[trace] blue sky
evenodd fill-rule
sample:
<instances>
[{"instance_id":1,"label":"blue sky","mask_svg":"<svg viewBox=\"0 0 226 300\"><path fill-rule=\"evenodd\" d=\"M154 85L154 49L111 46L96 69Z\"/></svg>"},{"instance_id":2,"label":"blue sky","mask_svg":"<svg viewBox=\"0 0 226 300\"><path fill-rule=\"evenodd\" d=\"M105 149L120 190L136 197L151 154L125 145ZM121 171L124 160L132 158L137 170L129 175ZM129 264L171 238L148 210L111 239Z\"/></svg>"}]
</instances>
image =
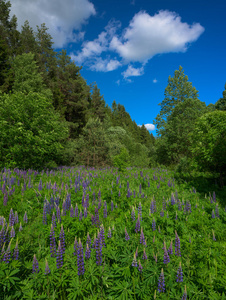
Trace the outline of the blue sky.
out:
<instances>
[{"instance_id":1,"label":"blue sky","mask_svg":"<svg viewBox=\"0 0 226 300\"><path fill-rule=\"evenodd\" d=\"M78 66L82 66L81 74L86 79L88 84L96 82L106 102L110 107L114 99L124 106L131 117L138 125L145 124L151 124L147 127L155 135L152 124L154 119L160 110L159 104L164 98L164 92L169 75L173 76L174 72L181 65L189 79L199 92L199 99L207 104L214 103L222 96L226 79L226 20L225 16L226 6L226 0L135 0L11 0L11 14L17 14L19 29L26 19L34 29L42 23L46 24L53 39L55 49L65 49Z\"/></svg>"}]
</instances>

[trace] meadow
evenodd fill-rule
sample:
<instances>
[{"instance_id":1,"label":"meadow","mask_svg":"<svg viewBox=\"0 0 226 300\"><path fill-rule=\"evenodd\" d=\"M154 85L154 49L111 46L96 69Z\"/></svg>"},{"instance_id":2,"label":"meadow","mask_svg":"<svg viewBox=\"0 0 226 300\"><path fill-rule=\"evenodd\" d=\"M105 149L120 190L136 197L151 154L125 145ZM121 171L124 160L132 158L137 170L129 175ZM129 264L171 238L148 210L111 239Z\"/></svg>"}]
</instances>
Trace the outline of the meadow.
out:
<instances>
[{"instance_id":1,"label":"meadow","mask_svg":"<svg viewBox=\"0 0 226 300\"><path fill-rule=\"evenodd\" d=\"M3 169L0 174L0 299L153 299L226 299L226 209L218 200L218 194L212 191L205 195L196 192L195 188L185 181L178 182L171 171L159 168L151 169L128 168L125 173L120 173L114 168L96 169L81 167L70 168L64 167L39 172L33 170Z\"/></svg>"}]
</instances>

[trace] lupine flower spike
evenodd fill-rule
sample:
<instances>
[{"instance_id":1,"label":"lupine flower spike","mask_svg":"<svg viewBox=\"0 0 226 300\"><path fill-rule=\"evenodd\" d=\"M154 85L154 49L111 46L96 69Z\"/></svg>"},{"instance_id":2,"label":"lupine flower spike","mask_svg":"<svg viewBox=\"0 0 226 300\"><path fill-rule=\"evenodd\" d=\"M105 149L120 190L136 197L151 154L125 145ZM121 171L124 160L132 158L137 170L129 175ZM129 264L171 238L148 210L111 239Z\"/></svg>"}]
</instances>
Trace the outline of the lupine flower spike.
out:
<instances>
[{"instance_id":1,"label":"lupine flower spike","mask_svg":"<svg viewBox=\"0 0 226 300\"><path fill-rule=\"evenodd\" d=\"M183 273L181 265L181 261L179 264L179 267L177 271L177 280L175 281L179 282L183 282Z\"/></svg>"},{"instance_id":2,"label":"lupine flower spike","mask_svg":"<svg viewBox=\"0 0 226 300\"><path fill-rule=\"evenodd\" d=\"M125 230L125 239L126 241L130 240L130 238L127 232L126 227Z\"/></svg>"},{"instance_id":3,"label":"lupine flower spike","mask_svg":"<svg viewBox=\"0 0 226 300\"><path fill-rule=\"evenodd\" d=\"M134 253L134 257L132 263L133 268L134 267L138 267L137 266L136 253Z\"/></svg>"},{"instance_id":4,"label":"lupine flower spike","mask_svg":"<svg viewBox=\"0 0 226 300\"><path fill-rule=\"evenodd\" d=\"M186 284L185 286L184 293L181 300L186 300L187 299L187 295Z\"/></svg>"},{"instance_id":5,"label":"lupine flower spike","mask_svg":"<svg viewBox=\"0 0 226 300\"><path fill-rule=\"evenodd\" d=\"M50 271L47 259L46 258L45 267L45 275L51 274L50 273Z\"/></svg>"},{"instance_id":6,"label":"lupine flower spike","mask_svg":"<svg viewBox=\"0 0 226 300\"><path fill-rule=\"evenodd\" d=\"M213 230L212 229L213 237L213 241L216 241L215 235Z\"/></svg>"},{"instance_id":7,"label":"lupine flower spike","mask_svg":"<svg viewBox=\"0 0 226 300\"><path fill-rule=\"evenodd\" d=\"M161 293L165 292L165 282L163 268L162 268L160 276L158 282L158 292Z\"/></svg>"},{"instance_id":8,"label":"lupine flower spike","mask_svg":"<svg viewBox=\"0 0 226 300\"><path fill-rule=\"evenodd\" d=\"M139 262L138 269L141 274L143 269L143 268L141 264L140 259Z\"/></svg>"},{"instance_id":9,"label":"lupine flower spike","mask_svg":"<svg viewBox=\"0 0 226 300\"><path fill-rule=\"evenodd\" d=\"M168 264L170 261L170 259L167 251L165 241L164 244L164 264Z\"/></svg>"},{"instance_id":10,"label":"lupine flower spike","mask_svg":"<svg viewBox=\"0 0 226 300\"><path fill-rule=\"evenodd\" d=\"M34 254L33 263L33 269L32 273L39 273L40 269L39 271L39 266L38 261L35 255Z\"/></svg>"}]
</instances>

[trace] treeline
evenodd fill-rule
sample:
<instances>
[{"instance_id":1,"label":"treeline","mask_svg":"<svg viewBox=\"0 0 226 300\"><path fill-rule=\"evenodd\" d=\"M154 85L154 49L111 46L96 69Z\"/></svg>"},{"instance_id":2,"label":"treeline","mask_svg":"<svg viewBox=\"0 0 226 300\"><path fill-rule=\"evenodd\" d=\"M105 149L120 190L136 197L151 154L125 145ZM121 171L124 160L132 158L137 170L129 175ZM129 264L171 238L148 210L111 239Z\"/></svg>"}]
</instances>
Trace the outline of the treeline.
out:
<instances>
[{"instance_id":1,"label":"treeline","mask_svg":"<svg viewBox=\"0 0 226 300\"><path fill-rule=\"evenodd\" d=\"M27 20L18 32L16 15L10 18L10 1L0 1L0 130L1 134L0 147L0 167L36 168L53 167L59 165L74 165L97 166L102 167L114 164L115 157L126 151L128 158L128 163L141 167L150 166L155 139L144 126L139 127L126 111L124 106L114 101L111 108L107 105L96 84L88 85L80 73L81 68L75 65L64 50L58 52L53 49L52 39L44 23L34 32Z\"/></svg>"}]
</instances>

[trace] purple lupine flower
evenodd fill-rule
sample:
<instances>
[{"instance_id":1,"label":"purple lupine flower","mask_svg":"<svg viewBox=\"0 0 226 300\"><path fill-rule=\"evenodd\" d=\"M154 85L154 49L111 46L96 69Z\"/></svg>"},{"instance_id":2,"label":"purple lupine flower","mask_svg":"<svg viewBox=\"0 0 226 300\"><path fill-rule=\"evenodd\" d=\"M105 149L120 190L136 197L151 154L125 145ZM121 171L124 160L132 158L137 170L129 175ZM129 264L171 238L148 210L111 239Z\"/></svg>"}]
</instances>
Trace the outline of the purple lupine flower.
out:
<instances>
[{"instance_id":1,"label":"purple lupine flower","mask_svg":"<svg viewBox=\"0 0 226 300\"><path fill-rule=\"evenodd\" d=\"M59 239L61 243L62 252L64 255L65 251L65 235L63 227L63 223L61 226L61 230L59 235Z\"/></svg>"},{"instance_id":2,"label":"purple lupine flower","mask_svg":"<svg viewBox=\"0 0 226 300\"><path fill-rule=\"evenodd\" d=\"M213 209L212 212L212 218L215 218L215 214Z\"/></svg>"},{"instance_id":3,"label":"purple lupine flower","mask_svg":"<svg viewBox=\"0 0 226 300\"><path fill-rule=\"evenodd\" d=\"M135 253L136 257L138 257L138 246Z\"/></svg>"},{"instance_id":4,"label":"purple lupine flower","mask_svg":"<svg viewBox=\"0 0 226 300\"><path fill-rule=\"evenodd\" d=\"M134 206L132 209L131 216L132 220L135 221L135 215Z\"/></svg>"},{"instance_id":5,"label":"purple lupine flower","mask_svg":"<svg viewBox=\"0 0 226 300\"><path fill-rule=\"evenodd\" d=\"M74 209L72 205L71 204L70 211L70 217L73 218L74 218Z\"/></svg>"},{"instance_id":6,"label":"purple lupine flower","mask_svg":"<svg viewBox=\"0 0 226 300\"><path fill-rule=\"evenodd\" d=\"M23 230L21 222L20 221L19 231L22 231Z\"/></svg>"},{"instance_id":7,"label":"purple lupine flower","mask_svg":"<svg viewBox=\"0 0 226 300\"><path fill-rule=\"evenodd\" d=\"M186 284L185 286L184 293L181 299L182 300L186 300L187 299L187 295Z\"/></svg>"},{"instance_id":8,"label":"purple lupine flower","mask_svg":"<svg viewBox=\"0 0 226 300\"><path fill-rule=\"evenodd\" d=\"M145 244L145 239L143 231L143 228L141 228L140 240L140 244L146 245Z\"/></svg>"},{"instance_id":9,"label":"purple lupine flower","mask_svg":"<svg viewBox=\"0 0 226 300\"><path fill-rule=\"evenodd\" d=\"M38 190L41 191L42 189L42 179L40 177L39 185L38 186Z\"/></svg>"},{"instance_id":10,"label":"purple lupine flower","mask_svg":"<svg viewBox=\"0 0 226 300\"><path fill-rule=\"evenodd\" d=\"M14 247L13 258L14 260L18 260L19 258L19 251L18 244L18 240L17 238L15 249Z\"/></svg>"},{"instance_id":11,"label":"purple lupine flower","mask_svg":"<svg viewBox=\"0 0 226 300\"><path fill-rule=\"evenodd\" d=\"M96 264L100 266L102 263L102 245L100 233L99 232L96 240Z\"/></svg>"},{"instance_id":12,"label":"purple lupine flower","mask_svg":"<svg viewBox=\"0 0 226 300\"><path fill-rule=\"evenodd\" d=\"M14 220L15 224L19 223L18 216L18 214L16 210L14 217Z\"/></svg>"},{"instance_id":13,"label":"purple lupine flower","mask_svg":"<svg viewBox=\"0 0 226 300\"><path fill-rule=\"evenodd\" d=\"M155 218L153 218L152 225L152 230L155 231L156 229L156 225Z\"/></svg>"},{"instance_id":14,"label":"purple lupine flower","mask_svg":"<svg viewBox=\"0 0 226 300\"><path fill-rule=\"evenodd\" d=\"M139 259L138 271L141 273L142 273L143 268Z\"/></svg>"},{"instance_id":15,"label":"purple lupine flower","mask_svg":"<svg viewBox=\"0 0 226 300\"><path fill-rule=\"evenodd\" d=\"M178 202L178 210L181 211L182 209L182 204L180 200Z\"/></svg>"},{"instance_id":16,"label":"purple lupine flower","mask_svg":"<svg viewBox=\"0 0 226 300\"><path fill-rule=\"evenodd\" d=\"M118 195L119 199L121 197L121 193L119 189Z\"/></svg>"},{"instance_id":17,"label":"purple lupine flower","mask_svg":"<svg viewBox=\"0 0 226 300\"><path fill-rule=\"evenodd\" d=\"M142 220L142 206L140 201L138 208L138 215L140 215L140 220Z\"/></svg>"},{"instance_id":18,"label":"purple lupine flower","mask_svg":"<svg viewBox=\"0 0 226 300\"><path fill-rule=\"evenodd\" d=\"M177 212L176 210L176 215L175 220L177 220L178 219Z\"/></svg>"},{"instance_id":19,"label":"purple lupine flower","mask_svg":"<svg viewBox=\"0 0 226 300\"><path fill-rule=\"evenodd\" d=\"M179 282L183 282L183 273L181 265L181 261L179 264L179 267L177 271L177 280L175 281Z\"/></svg>"},{"instance_id":20,"label":"purple lupine flower","mask_svg":"<svg viewBox=\"0 0 226 300\"><path fill-rule=\"evenodd\" d=\"M164 210L162 209L160 213L160 216L163 217L164 217Z\"/></svg>"},{"instance_id":21,"label":"purple lupine flower","mask_svg":"<svg viewBox=\"0 0 226 300\"><path fill-rule=\"evenodd\" d=\"M126 229L125 227L125 239L126 241L130 240L130 238Z\"/></svg>"},{"instance_id":22,"label":"purple lupine flower","mask_svg":"<svg viewBox=\"0 0 226 300\"><path fill-rule=\"evenodd\" d=\"M75 215L74 213L75 217L78 217L78 206L76 202L75 211Z\"/></svg>"},{"instance_id":23,"label":"purple lupine flower","mask_svg":"<svg viewBox=\"0 0 226 300\"><path fill-rule=\"evenodd\" d=\"M214 191L213 194L213 201L216 202L216 195Z\"/></svg>"},{"instance_id":24,"label":"purple lupine flower","mask_svg":"<svg viewBox=\"0 0 226 300\"><path fill-rule=\"evenodd\" d=\"M160 293L164 293L165 291L165 282L163 268L162 268L160 276L158 282L158 292Z\"/></svg>"},{"instance_id":25,"label":"purple lupine flower","mask_svg":"<svg viewBox=\"0 0 226 300\"><path fill-rule=\"evenodd\" d=\"M176 235L175 240L175 255L180 256L181 256L180 247L180 240L178 235L176 231L175 232Z\"/></svg>"},{"instance_id":26,"label":"purple lupine flower","mask_svg":"<svg viewBox=\"0 0 226 300\"><path fill-rule=\"evenodd\" d=\"M215 235L213 230L212 229L213 237L213 241L216 241Z\"/></svg>"},{"instance_id":27,"label":"purple lupine flower","mask_svg":"<svg viewBox=\"0 0 226 300\"><path fill-rule=\"evenodd\" d=\"M98 208L95 208L95 213L94 220L96 227L99 227L100 222L99 217L99 212Z\"/></svg>"},{"instance_id":28,"label":"purple lupine flower","mask_svg":"<svg viewBox=\"0 0 226 300\"><path fill-rule=\"evenodd\" d=\"M15 221L13 210L12 208L11 208L9 216L9 226L13 226Z\"/></svg>"},{"instance_id":29,"label":"purple lupine flower","mask_svg":"<svg viewBox=\"0 0 226 300\"><path fill-rule=\"evenodd\" d=\"M86 244L86 248L85 257L87 259L89 259L91 254L91 249L90 251L89 246L90 245Z\"/></svg>"},{"instance_id":30,"label":"purple lupine flower","mask_svg":"<svg viewBox=\"0 0 226 300\"><path fill-rule=\"evenodd\" d=\"M112 200L111 202L111 211L115 210L114 209L114 204Z\"/></svg>"},{"instance_id":31,"label":"purple lupine flower","mask_svg":"<svg viewBox=\"0 0 226 300\"><path fill-rule=\"evenodd\" d=\"M43 225L47 225L47 206L48 205L44 204L43 211Z\"/></svg>"},{"instance_id":32,"label":"purple lupine flower","mask_svg":"<svg viewBox=\"0 0 226 300\"><path fill-rule=\"evenodd\" d=\"M56 261L57 269L61 268L62 266L63 268L63 250L61 246L61 241L59 241L58 249L56 255Z\"/></svg>"},{"instance_id":33,"label":"purple lupine flower","mask_svg":"<svg viewBox=\"0 0 226 300\"><path fill-rule=\"evenodd\" d=\"M91 239L88 231L87 236L86 244L88 244L90 248L91 246Z\"/></svg>"},{"instance_id":34,"label":"purple lupine flower","mask_svg":"<svg viewBox=\"0 0 226 300\"><path fill-rule=\"evenodd\" d=\"M55 229L56 226L56 219L55 214L53 211L52 220L52 224Z\"/></svg>"},{"instance_id":35,"label":"purple lupine flower","mask_svg":"<svg viewBox=\"0 0 226 300\"><path fill-rule=\"evenodd\" d=\"M145 260L147 260L147 256L145 250L145 249L144 247L142 259Z\"/></svg>"},{"instance_id":36,"label":"purple lupine flower","mask_svg":"<svg viewBox=\"0 0 226 300\"><path fill-rule=\"evenodd\" d=\"M176 203L175 200L174 194L172 192L171 197L171 205L174 205Z\"/></svg>"},{"instance_id":37,"label":"purple lupine flower","mask_svg":"<svg viewBox=\"0 0 226 300\"><path fill-rule=\"evenodd\" d=\"M135 231L137 234L140 230L140 217L138 214L138 218L135 226Z\"/></svg>"},{"instance_id":38,"label":"purple lupine flower","mask_svg":"<svg viewBox=\"0 0 226 300\"><path fill-rule=\"evenodd\" d=\"M55 233L53 224L51 224L51 229L49 239L50 237L50 249L51 257L55 257L56 253L56 246Z\"/></svg>"},{"instance_id":39,"label":"purple lupine flower","mask_svg":"<svg viewBox=\"0 0 226 300\"><path fill-rule=\"evenodd\" d=\"M8 201L8 193L6 190L5 193L2 195L4 195L3 198L3 205L6 206Z\"/></svg>"},{"instance_id":40,"label":"purple lupine flower","mask_svg":"<svg viewBox=\"0 0 226 300\"><path fill-rule=\"evenodd\" d=\"M75 236L74 247L74 253L73 251L74 256L77 256L78 246L77 238Z\"/></svg>"},{"instance_id":41,"label":"purple lupine flower","mask_svg":"<svg viewBox=\"0 0 226 300\"><path fill-rule=\"evenodd\" d=\"M79 220L80 221L81 221L83 217L83 214L81 210L80 209Z\"/></svg>"},{"instance_id":42,"label":"purple lupine flower","mask_svg":"<svg viewBox=\"0 0 226 300\"><path fill-rule=\"evenodd\" d=\"M84 218L87 218L87 208L85 206L84 211Z\"/></svg>"},{"instance_id":43,"label":"purple lupine flower","mask_svg":"<svg viewBox=\"0 0 226 300\"><path fill-rule=\"evenodd\" d=\"M100 227L100 241L102 244L102 246L106 247L105 242L105 235L103 223Z\"/></svg>"},{"instance_id":44,"label":"purple lupine flower","mask_svg":"<svg viewBox=\"0 0 226 300\"><path fill-rule=\"evenodd\" d=\"M66 216L67 209L66 205L66 201L64 200L62 205L62 209L63 211L62 216Z\"/></svg>"},{"instance_id":45,"label":"purple lupine flower","mask_svg":"<svg viewBox=\"0 0 226 300\"><path fill-rule=\"evenodd\" d=\"M136 253L134 253L134 257L132 263L133 268L134 267L138 267L137 266Z\"/></svg>"},{"instance_id":46,"label":"purple lupine flower","mask_svg":"<svg viewBox=\"0 0 226 300\"><path fill-rule=\"evenodd\" d=\"M165 241L164 244L164 259L163 260L164 264L168 264L170 262L170 258L167 251Z\"/></svg>"},{"instance_id":47,"label":"purple lupine flower","mask_svg":"<svg viewBox=\"0 0 226 300\"><path fill-rule=\"evenodd\" d=\"M47 259L46 258L45 267L45 275L51 274L50 273L51 271L50 270Z\"/></svg>"},{"instance_id":48,"label":"purple lupine flower","mask_svg":"<svg viewBox=\"0 0 226 300\"><path fill-rule=\"evenodd\" d=\"M107 237L110 238L112 237L111 228L109 227L108 233Z\"/></svg>"},{"instance_id":49,"label":"purple lupine flower","mask_svg":"<svg viewBox=\"0 0 226 300\"><path fill-rule=\"evenodd\" d=\"M23 218L24 223L28 223L27 211L26 213L26 210Z\"/></svg>"},{"instance_id":50,"label":"purple lupine flower","mask_svg":"<svg viewBox=\"0 0 226 300\"><path fill-rule=\"evenodd\" d=\"M39 266L38 261L34 253L33 264L33 269L32 273L34 274L35 273L39 273L40 269L39 271Z\"/></svg>"},{"instance_id":51,"label":"purple lupine flower","mask_svg":"<svg viewBox=\"0 0 226 300\"><path fill-rule=\"evenodd\" d=\"M10 238L14 238L15 236L15 231L13 226L12 226L10 234Z\"/></svg>"},{"instance_id":52,"label":"purple lupine flower","mask_svg":"<svg viewBox=\"0 0 226 300\"><path fill-rule=\"evenodd\" d=\"M11 256L11 248L10 250L11 246L11 240L8 246L6 251L4 252L3 261L8 264L10 260Z\"/></svg>"},{"instance_id":53,"label":"purple lupine flower","mask_svg":"<svg viewBox=\"0 0 226 300\"><path fill-rule=\"evenodd\" d=\"M171 255L173 254L172 242L171 240L170 246L167 251L168 251L168 254Z\"/></svg>"}]
</instances>

